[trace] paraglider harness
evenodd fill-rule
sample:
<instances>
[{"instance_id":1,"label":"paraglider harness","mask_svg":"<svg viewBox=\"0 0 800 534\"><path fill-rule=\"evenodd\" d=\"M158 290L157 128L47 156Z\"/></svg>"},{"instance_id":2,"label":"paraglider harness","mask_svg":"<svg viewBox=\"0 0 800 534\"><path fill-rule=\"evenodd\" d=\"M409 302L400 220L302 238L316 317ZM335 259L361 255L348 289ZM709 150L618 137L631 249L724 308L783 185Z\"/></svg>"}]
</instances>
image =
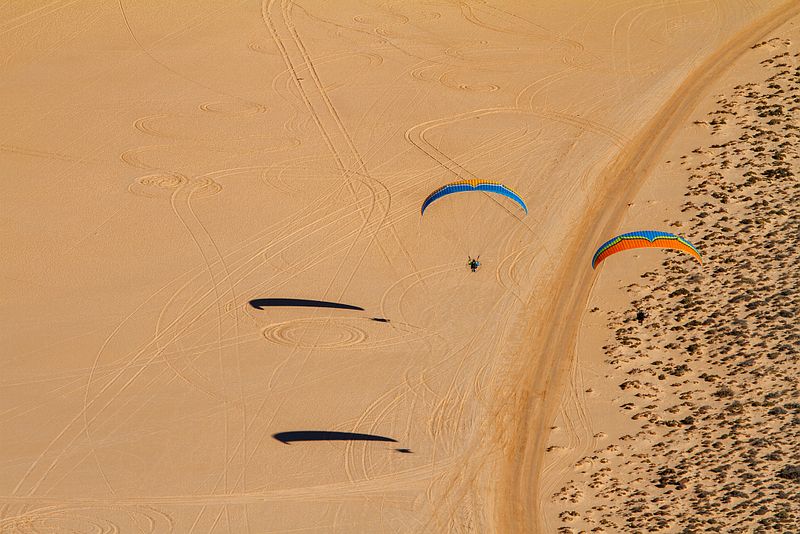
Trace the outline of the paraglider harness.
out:
<instances>
[{"instance_id":1,"label":"paraglider harness","mask_svg":"<svg viewBox=\"0 0 800 534\"><path fill-rule=\"evenodd\" d=\"M478 261L479 257L475 258L468 257L468 261L467 264L469 268L470 268L472 272L476 272L481 263Z\"/></svg>"}]
</instances>

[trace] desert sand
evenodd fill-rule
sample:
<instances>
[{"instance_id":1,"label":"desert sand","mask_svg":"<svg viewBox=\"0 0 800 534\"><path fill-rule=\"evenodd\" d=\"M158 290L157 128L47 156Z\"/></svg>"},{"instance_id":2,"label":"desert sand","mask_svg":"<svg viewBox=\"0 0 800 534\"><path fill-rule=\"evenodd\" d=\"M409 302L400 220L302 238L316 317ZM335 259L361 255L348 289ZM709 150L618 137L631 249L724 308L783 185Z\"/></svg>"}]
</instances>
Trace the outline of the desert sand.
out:
<instances>
[{"instance_id":1,"label":"desert sand","mask_svg":"<svg viewBox=\"0 0 800 534\"><path fill-rule=\"evenodd\" d=\"M794 532L800 524L800 399L798 354L800 350L800 255L800 158L796 140L800 135L800 47L800 33L791 21L752 46L714 86L664 155L658 174L664 178L647 182L630 206L620 228L643 224L669 228L703 245L704 267L677 256L666 260L646 249L605 267L595 282L577 340L576 362L547 449L548 461L542 475L543 513L548 532Z\"/></svg>"},{"instance_id":2,"label":"desert sand","mask_svg":"<svg viewBox=\"0 0 800 534\"><path fill-rule=\"evenodd\" d=\"M797 520L783 505L797 496L796 366L797 252L797 189L794 132L799 3L782 1L426 2L175 2L58 0L0 4L2 228L0 403L0 532L471 532L642 531L731 525L768 528ZM702 268L676 253L636 253L592 271L589 260L597 245L619 231L650 224L687 234L708 258ZM528 215L504 200L476 192L443 199L419 216L423 198L449 181L499 180L527 199ZM465 260L479 254L482 267L472 274ZM642 325L631 317L632 309L648 310Z\"/></svg>"}]
</instances>

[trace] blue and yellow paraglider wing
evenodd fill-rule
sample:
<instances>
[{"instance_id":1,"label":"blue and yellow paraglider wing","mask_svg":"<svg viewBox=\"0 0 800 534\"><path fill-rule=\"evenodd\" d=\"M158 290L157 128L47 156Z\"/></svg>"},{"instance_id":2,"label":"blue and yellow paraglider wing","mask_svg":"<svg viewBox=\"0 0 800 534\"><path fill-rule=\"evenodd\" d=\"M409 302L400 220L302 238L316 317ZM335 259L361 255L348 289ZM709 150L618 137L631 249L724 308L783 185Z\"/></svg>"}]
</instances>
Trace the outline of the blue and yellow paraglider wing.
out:
<instances>
[{"instance_id":1,"label":"blue and yellow paraglider wing","mask_svg":"<svg viewBox=\"0 0 800 534\"><path fill-rule=\"evenodd\" d=\"M424 201L421 208L421 214L424 214L427 207L435 201L445 196L456 193L465 192L480 191L496 193L511 199L519 205L527 215L528 210L526 204L518 194L506 186L501 183L483 180L466 180L448 184L436 190L427 197Z\"/></svg>"}]
</instances>

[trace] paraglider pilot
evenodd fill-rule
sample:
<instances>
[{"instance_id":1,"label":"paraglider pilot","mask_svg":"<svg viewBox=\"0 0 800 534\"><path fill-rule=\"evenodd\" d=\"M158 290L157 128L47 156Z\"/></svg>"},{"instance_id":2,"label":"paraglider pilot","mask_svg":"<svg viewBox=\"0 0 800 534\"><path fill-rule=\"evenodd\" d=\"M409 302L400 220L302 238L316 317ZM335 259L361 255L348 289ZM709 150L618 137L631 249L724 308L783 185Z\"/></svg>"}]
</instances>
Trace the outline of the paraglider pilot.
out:
<instances>
[{"instance_id":1,"label":"paraglider pilot","mask_svg":"<svg viewBox=\"0 0 800 534\"><path fill-rule=\"evenodd\" d=\"M478 261L479 257L475 258L468 257L468 261L467 264L469 268L470 268L472 272L476 272L481 263Z\"/></svg>"}]
</instances>

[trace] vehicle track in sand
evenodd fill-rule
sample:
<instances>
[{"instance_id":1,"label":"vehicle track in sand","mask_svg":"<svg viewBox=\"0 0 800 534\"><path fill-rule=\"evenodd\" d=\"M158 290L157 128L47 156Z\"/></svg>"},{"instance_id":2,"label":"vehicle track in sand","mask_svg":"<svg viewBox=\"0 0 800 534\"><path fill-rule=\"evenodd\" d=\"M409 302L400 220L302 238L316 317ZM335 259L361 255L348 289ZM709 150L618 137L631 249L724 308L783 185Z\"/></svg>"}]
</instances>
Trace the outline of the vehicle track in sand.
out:
<instances>
[{"instance_id":1,"label":"vehicle track in sand","mask_svg":"<svg viewBox=\"0 0 800 534\"><path fill-rule=\"evenodd\" d=\"M25 13L16 16L6 20L0 27L0 36L10 32L33 22L41 18L44 18L58 11L78 2L78 0L55 0L30 10Z\"/></svg>"},{"instance_id":2,"label":"vehicle track in sand","mask_svg":"<svg viewBox=\"0 0 800 534\"><path fill-rule=\"evenodd\" d=\"M585 214L565 252L557 279L563 282L547 291L541 316L550 318L546 323L563 325L558 330L550 330L544 325L531 321L525 329L525 337L536 340L532 345L537 347L535 361L522 375L518 383L519 390L500 402L512 402L510 417L516 424L514 435L504 444L505 464L501 481L503 488L497 493L494 521L498 532L540 532L541 505L539 484L545 446L548 438L547 428L561 400L558 394L574 361L575 343L579 322L570 319L582 314L593 284L594 274L587 266L586 253L605 235L613 233L623 216L627 205L652 171L660 155L678 130L688 119L710 83L726 71L741 54L747 51L752 44L800 13L800 4L792 0L741 30L697 66L640 132L603 171L597 180L599 193L587 208ZM496 428L496 434L502 443L502 429Z\"/></svg>"},{"instance_id":3,"label":"vehicle track in sand","mask_svg":"<svg viewBox=\"0 0 800 534\"><path fill-rule=\"evenodd\" d=\"M264 6L265 22L276 40L277 45L294 75L296 86L299 91L328 145L329 149L348 179L354 175L349 169L352 165L344 165L351 162L346 157L351 156L359 166L357 170L366 174L363 159L356 150L330 102L320 81L314 71L308 55L303 49L302 44L295 32L289 14L289 10L285 4L281 4L280 21L278 16L270 17L270 10L275 4L271 2ZM293 66L292 59L283 43L284 41L288 44L294 41L295 47L301 50L301 54L306 64L306 71L310 74L316 88L316 92L305 91L296 72L302 65ZM352 462L348 462L348 478L352 480L357 477L354 472L355 466ZM367 475L369 461L362 456L362 465L363 474ZM284 34L288 29L291 39L279 36L278 33ZM332 119L333 127L326 126L328 119ZM324 106L317 103L318 97L323 100ZM415 267L413 272L419 272ZM385 409L380 411L385 414Z\"/></svg>"},{"instance_id":4,"label":"vehicle track in sand","mask_svg":"<svg viewBox=\"0 0 800 534\"><path fill-rule=\"evenodd\" d=\"M60 457L74 444L77 437L74 433L73 424L77 422L79 417L86 417L88 406L97 403L100 399L100 395L122 376L122 372L134 366L140 367L133 377L121 386L98 410L102 411L108 407L121 392L130 385L143 369L158 358L170 341L176 339L199 318L201 314L209 310L215 303L206 304L202 300L216 289L216 282L210 290L207 286L201 286L198 291L206 293L197 298L190 299L193 305L183 310L180 315L159 332L138 351L125 357L126 363L100 390L77 416L65 426L63 430L50 444L36 461L32 464L30 469L20 482L20 486L44 458L62 437L66 438L67 442L61 452L57 453L48 467L35 484L34 489L40 485L56 465ZM193 280L200 276L209 269L216 269L223 265L222 257L208 262L185 284L172 295L177 296ZM254 258L262 254L257 252L254 256L236 260L236 270L241 272L245 268L250 267ZM206 305L204 310L196 311L193 316L188 316L186 325L178 323L179 319L186 316L196 304ZM249 240L241 249L258 248L258 240ZM139 358L146 354L152 345L161 345L152 356L148 354L145 358ZM226 273L217 283L230 283L231 274ZM125 319L109 337L107 342L114 336L117 330L125 324ZM168 286L173 285L177 278L155 293L158 294ZM95 366L96 366L106 344L99 351ZM238 251L234 250L226 256L236 256ZM168 342L162 345L159 341L163 336ZM91 384L93 371L90 371L89 385ZM324 206L324 202L320 202L316 207ZM97 412L91 419L95 418L100 414ZM313 212L313 208L309 206L309 211ZM242 278L236 278L237 283ZM84 424L88 424L88 421L84 420Z\"/></svg>"},{"instance_id":5,"label":"vehicle track in sand","mask_svg":"<svg viewBox=\"0 0 800 534\"><path fill-rule=\"evenodd\" d=\"M391 263L386 247L377 239L378 231L384 226L392 205L392 194L387 186L370 173L364 156L359 149L329 96L316 69L315 64L297 30L292 13L293 4L284 0L280 0L280 17L273 17L277 0L263 0L262 5L262 17L292 76L294 83L326 144L340 169L348 188L355 196L354 178L367 187L377 187L385 193L385 204L381 205L384 213L378 218L380 222L370 235L361 257L351 272L347 284L353 279L368 249L374 242L385 259ZM413 270L418 270L411 255L398 236L394 225L388 223L387 227L404 258ZM300 76L303 70L309 74L313 84L300 83L305 79ZM365 226L371 215L374 203L364 217ZM283 42L295 44L292 51ZM337 271L336 277L344 264L342 263ZM300 59L293 58L299 51ZM352 243L358 242L358 237Z\"/></svg>"},{"instance_id":6,"label":"vehicle track in sand","mask_svg":"<svg viewBox=\"0 0 800 534\"><path fill-rule=\"evenodd\" d=\"M135 531L148 534L174 532L175 525L174 519L166 513L153 507L143 506L120 507L112 505L52 505L33 509L0 519L0 531L26 534L44 532L82 532L87 526L97 533L118 533L128 531ZM128 516L129 522L121 521L120 516Z\"/></svg>"},{"instance_id":7,"label":"vehicle track in sand","mask_svg":"<svg viewBox=\"0 0 800 534\"><path fill-rule=\"evenodd\" d=\"M123 383L122 372L131 369L143 369L152 363L169 362L162 357L170 346L175 342L207 312L216 306L218 321L222 314L221 304L227 291L233 294L233 286L241 281L251 270L244 272L257 257L261 258L272 245L264 247L256 240L250 240L238 250L230 252L224 256L218 250L211 236L192 209L191 200L198 197L205 188L205 182L199 187L194 184L187 183L188 179L174 173L163 175L151 176L136 182L137 186L143 186L158 196L169 198L176 216L185 226L203 257L203 264L195 275L175 292L162 309L155 335L145 343L141 351L135 351L124 358L126 362L106 381L104 380L101 389L89 399L89 391L94 378L100 378L93 375L105 346L101 347L98 357L89 373L87 388L87 394L81 414L87 436L91 422L114 403L123 391L130 386L140 373L136 370L133 378ZM62 454L72 448L76 438L71 436L73 423L77 422L77 418L69 422L64 429L43 452L49 454L49 450L63 437L66 443L61 453L56 453L47 468L34 483L33 492L52 473ZM204 273L210 274L210 287L204 283L196 290L189 300L189 304L185 304L176 319L167 319L165 313L175 297L179 296L185 288L191 289L190 282L203 277ZM344 239L354 244L363 230L371 231L373 238L382 225L379 219L371 220L367 215L357 235L350 233L334 244L340 245ZM379 195L368 185L369 193L366 204L375 207L377 201L383 201L386 205L383 217L388 213L389 192L384 188ZM287 240L287 234L291 235L292 226L278 233L281 237L275 245L279 245L283 241L282 250L298 244L298 239ZM154 135L158 131L147 127L149 121L145 119L136 123L134 127L140 126L142 132L148 135ZM152 172L156 167L137 161L127 161L122 157L123 161L132 165ZM225 453L226 458L223 471L227 473L228 456L237 454L238 446ZM239 251L256 250L256 254L241 259ZM234 270L229 270L225 260L231 257L235 258ZM236 99L255 110L260 110L263 106ZM310 224L319 227L325 221L325 217L318 217ZM111 398L103 403L99 396L106 391L112 394ZM182 378L191 385L193 381L173 368L176 376ZM355 204L358 212L360 201L364 200L362 195L356 195ZM43 455L30 467L35 468L42 462ZM218 338L216 342L219 348L222 341L218 326ZM95 408L95 413L89 418L89 407ZM243 424L242 429L242 443L247 426ZM213 302L209 303L205 301L206 297L213 297ZM234 309L238 308L233 295ZM107 483L113 494L113 489L107 479ZM24 483L29 471L20 483ZM201 106L201 111L211 111L206 109ZM113 414L104 414L108 418ZM119 387L114 383L120 381ZM226 480L225 485L227 491L228 485ZM124 319L120 327L126 323ZM247 418L243 414L242 421ZM295 235L300 231L295 229ZM109 340L115 335L112 333Z\"/></svg>"},{"instance_id":8,"label":"vehicle track in sand","mask_svg":"<svg viewBox=\"0 0 800 534\"><path fill-rule=\"evenodd\" d=\"M187 76L174 68L155 55L153 47L185 32L190 30L203 23L203 22L176 30L167 34L153 43L144 43L139 37L128 15L125 4L122 0L118 0L118 8L122 17L125 26L130 36L142 52L150 59L175 76L189 83L215 93L243 103L245 105L257 107L263 105L237 95L230 94L206 84L204 80L198 80ZM219 9L211 14L215 15L230 8L233 3L224 5L222 9Z\"/></svg>"}]
</instances>

